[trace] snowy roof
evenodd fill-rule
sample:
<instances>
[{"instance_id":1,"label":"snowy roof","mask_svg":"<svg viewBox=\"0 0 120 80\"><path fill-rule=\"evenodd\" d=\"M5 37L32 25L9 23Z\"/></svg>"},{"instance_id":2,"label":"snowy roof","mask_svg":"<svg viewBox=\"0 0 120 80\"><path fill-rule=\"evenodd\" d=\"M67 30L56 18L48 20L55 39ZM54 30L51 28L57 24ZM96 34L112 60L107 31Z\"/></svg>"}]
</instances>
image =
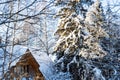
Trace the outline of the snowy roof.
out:
<instances>
[{"instance_id":1,"label":"snowy roof","mask_svg":"<svg viewBox=\"0 0 120 80\"><path fill-rule=\"evenodd\" d=\"M45 53L41 52L38 50L34 48L29 48L29 49L31 53L38 63L40 65L42 64L40 63L47 62L47 63L52 62L53 63L49 56ZM12 65L12 66L16 64L17 61L18 63L18 61L21 57L24 53L25 55L25 53L28 48L29 47L20 46L18 45L14 47L14 52L12 52L18 56L15 57L20 57L14 60L16 61L13 61L11 65Z\"/></svg>"},{"instance_id":2,"label":"snowy roof","mask_svg":"<svg viewBox=\"0 0 120 80\"><path fill-rule=\"evenodd\" d=\"M24 53L25 55L26 50L29 49L31 53L36 60L39 64L40 66L40 70L45 78L45 80L72 80L70 78L70 74L61 72L57 73L56 73L55 69L57 68L54 67L54 63L51 59L51 57L49 57L46 53L38 51L40 50L35 48L30 48L23 46L19 45L15 45L17 46L14 46L14 50L13 51L14 55L15 55L13 60L14 60L11 65L12 66L16 65L16 64L20 58L21 58ZM3 54L3 51L0 47L0 56L1 54L2 52ZM8 49L6 50L10 52L10 49ZM54 58L53 55L52 58Z\"/></svg>"},{"instance_id":3,"label":"snowy roof","mask_svg":"<svg viewBox=\"0 0 120 80\"><path fill-rule=\"evenodd\" d=\"M29 48L30 51L33 56L36 60L40 66L40 70L43 74L45 78L46 77L52 75L53 75L54 70L53 72L53 66L54 64L50 57L45 53L39 51L38 49L34 48ZM14 45L13 54L15 55L12 64L11 62L11 66L17 65L16 64L20 58L21 58L24 53L25 55L25 53L28 48L28 47L17 45L15 47ZM3 53L2 49L0 49L0 53ZM10 51L10 49L7 50Z\"/></svg>"}]
</instances>

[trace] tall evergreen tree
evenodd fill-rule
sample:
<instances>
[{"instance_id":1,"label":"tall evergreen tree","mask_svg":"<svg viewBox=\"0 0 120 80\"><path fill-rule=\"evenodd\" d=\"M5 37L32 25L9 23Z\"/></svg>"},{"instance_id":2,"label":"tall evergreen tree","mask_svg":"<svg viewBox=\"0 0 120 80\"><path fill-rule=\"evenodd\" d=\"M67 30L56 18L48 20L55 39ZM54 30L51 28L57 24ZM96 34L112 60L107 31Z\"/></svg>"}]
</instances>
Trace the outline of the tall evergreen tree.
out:
<instances>
[{"instance_id":1,"label":"tall evergreen tree","mask_svg":"<svg viewBox=\"0 0 120 80\"><path fill-rule=\"evenodd\" d=\"M106 53L102 48L99 43L99 39L102 37L106 37L107 35L103 28L102 30L103 22L104 22L103 19L101 6L99 0L98 0L93 4L91 6L86 14L86 18L85 16L81 18L79 14L77 12L77 8L79 7L75 7L82 1L76 0L71 0L67 2L66 6L62 8L59 12L58 16L60 16L60 22L57 30L55 34L59 36L58 40L55 47L56 55L57 53L59 59L58 63L63 71L70 71L73 76L74 79L77 80L89 80L87 79L91 76L87 74L91 74L89 67L86 65L90 65L85 62L84 64L83 59L81 63L81 59L85 58L86 59L97 58L101 58L105 56L106 54ZM86 72L84 72L83 68L85 68L88 73ZM96 76L95 74L94 77ZM79 71L80 70L82 71ZM88 77L85 77L86 76Z\"/></svg>"},{"instance_id":2,"label":"tall evergreen tree","mask_svg":"<svg viewBox=\"0 0 120 80\"><path fill-rule=\"evenodd\" d=\"M60 10L59 15L61 18L58 28L55 34L59 35L59 38L57 42L55 47L55 51L58 51L63 52L67 54L74 54L74 53L78 48L80 53L76 53L79 55L83 55L82 56L91 58L102 57L106 54L105 53L102 49L99 43L99 38L107 36L107 34L101 26L103 25L102 9L101 11L100 6L100 2L98 0L91 6L86 15L86 17L84 21L79 18L76 12L76 11L75 7L78 2L73 0L68 3L66 7L65 7Z\"/></svg>"},{"instance_id":3,"label":"tall evergreen tree","mask_svg":"<svg viewBox=\"0 0 120 80\"><path fill-rule=\"evenodd\" d=\"M105 31L102 27L105 25L103 25L104 23L103 13L102 10L101 5L99 1L100 0L98 0L92 5L91 6L86 15L85 21L84 22L85 26L85 30L86 28L88 32L89 33L86 39L84 37L84 41L85 45L89 48L87 49L83 48L85 49L81 50L80 54L86 57L93 58L99 58L104 56L105 54L106 56L106 53L102 48L100 45L100 38L103 37L108 37L107 33Z\"/></svg>"},{"instance_id":4,"label":"tall evergreen tree","mask_svg":"<svg viewBox=\"0 0 120 80\"><path fill-rule=\"evenodd\" d=\"M71 54L72 53L73 53L76 47L77 49L78 45L76 45L78 42L78 36L81 36L77 33L79 33L79 28L82 27L82 26L79 21L79 17L78 19L76 12L75 11L75 7L77 3L77 1L71 1L69 2L68 2L67 6L61 9L59 13L60 19L61 17L60 22L58 28L58 29L55 34L58 35L59 35L59 40L57 42L55 50L58 51L64 51L69 50Z\"/></svg>"}]
</instances>

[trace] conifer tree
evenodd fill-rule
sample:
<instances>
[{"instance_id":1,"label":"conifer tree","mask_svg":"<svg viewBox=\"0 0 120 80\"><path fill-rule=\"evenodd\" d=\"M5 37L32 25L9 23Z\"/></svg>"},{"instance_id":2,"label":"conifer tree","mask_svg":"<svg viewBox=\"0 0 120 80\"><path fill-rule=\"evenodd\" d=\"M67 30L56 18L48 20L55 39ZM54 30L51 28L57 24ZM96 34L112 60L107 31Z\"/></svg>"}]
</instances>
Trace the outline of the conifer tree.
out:
<instances>
[{"instance_id":1,"label":"conifer tree","mask_svg":"<svg viewBox=\"0 0 120 80\"><path fill-rule=\"evenodd\" d=\"M104 25L104 18L101 5L99 0L95 0L97 1L93 3L87 11L85 15L86 15L85 17L81 18L79 17L77 12L76 11L76 5L82 1L82 0L79 1L79 2L72 0L73 1L68 1L68 4L60 10L59 16L61 17L60 22L57 30L55 34L59 37L55 47L56 54L59 54L60 58L57 63L57 67L59 67L59 70L64 71L64 72L67 71L71 73L72 75L73 80L104 80L109 78L110 79L113 74L109 73L110 70L114 72L114 71L118 71L120 70L114 67L109 67L110 69L109 68L108 70L109 62L111 66L112 61L110 57L107 55L105 58L104 56L108 53L103 50L103 48L100 42L101 38L108 37L109 37L108 35L102 27L106 27ZM113 75L114 79L116 78ZM61 54L63 55L60 55Z\"/></svg>"},{"instance_id":2,"label":"conifer tree","mask_svg":"<svg viewBox=\"0 0 120 80\"><path fill-rule=\"evenodd\" d=\"M79 19L77 16L76 12L75 11L75 7L78 1L79 0L75 0L68 2L67 6L63 8L59 11L59 15L57 16L60 16L61 19L59 24L58 29L55 34L60 36L59 37L59 38L56 44L55 51L62 51L60 52L64 51L68 51L69 49L70 53L73 53L74 51L78 46L77 44L79 40L78 40L80 36L79 34L80 32L80 27L82 27L82 24L80 24Z\"/></svg>"},{"instance_id":3,"label":"conifer tree","mask_svg":"<svg viewBox=\"0 0 120 80\"><path fill-rule=\"evenodd\" d=\"M87 49L83 48L81 49L80 54L81 55L85 57L94 58L101 58L106 55L106 53L102 48L100 44L100 38L104 37L108 37L107 33L105 31L102 27L104 26L104 21L103 14L100 2L99 0L98 0L92 5L91 6L87 13L86 12L86 17L84 22L85 26L84 30L85 29L86 29L88 33L87 37L83 36L85 37L83 41L83 44L87 46L88 47Z\"/></svg>"},{"instance_id":4,"label":"conifer tree","mask_svg":"<svg viewBox=\"0 0 120 80\"><path fill-rule=\"evenodd\" d=\"M98 58L103 57L106 53L106 52L102 50L102 48L99 43L99 39L102 37L108 36L107 35L107 33L102 28L103 24L102 9L100 8L101 6L99 0L98 0L91 6L86 15L86 17L84 21L80 19L80 18L76 12L75 6L77 5L78 1L74 0L73 1L69 1L69 2L66 7L62 8L59 13L59 15L61 19L57 30L55 34L59 35L59 38L57 42L55 47L55 51L65 52L63 53L66 54L74 54L79 55L86 58ZM77 54L76 52L77 49Z\"/></svg>"},{"instance_id":5,"label":"conifer tree","mask_svg":"<svg viewBox=\"0 0 120 80\"><path fill-rule=\"evenodd\" d=\"M59 37L57 42L55 46L55 51L59 58L58 62L58 66L60 67L62 71L66 71L66 70L70 72L73 76L74 80L92 80L89 78L94 77L94 79L96 75L90 75L93 73L91 73L92 71L90 70L94 70L89 63L85 61L85 59L98 58L96 59L103 58L106 54L106 53L102 48L100 45L100 41L99 40L103 37L109 36L107 34L102 27L103 27L104 22L103 15L100 2L98 0L93 4L91 6L88 10L87 14L86 12L86 17L79 17L79 16L76 10L76 6L82 1L75 0L71 0L67 2L66 6L62 8L59 12L58 16L60 16L60 22L57 30L55 34ZM100 72L99 74L101 75L97 77L102 77L103 79L103 77ZM96 67L95 70L96 72ZM99 70L98 68L97 70ZM97 80L97 78L95 79ZM103 80L102 78L101 80ZM86 71L88 72L85 72Z\"/></svg>"}]
</instances>

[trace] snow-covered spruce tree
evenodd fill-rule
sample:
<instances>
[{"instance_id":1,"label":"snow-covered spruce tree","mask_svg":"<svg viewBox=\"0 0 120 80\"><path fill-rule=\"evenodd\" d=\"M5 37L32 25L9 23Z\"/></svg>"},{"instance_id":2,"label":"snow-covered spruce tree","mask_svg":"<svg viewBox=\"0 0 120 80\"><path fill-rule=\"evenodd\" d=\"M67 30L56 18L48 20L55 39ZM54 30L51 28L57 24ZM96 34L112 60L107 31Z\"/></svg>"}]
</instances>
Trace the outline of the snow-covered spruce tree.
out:
<instances>
[{"instance_id":1,"label":"snow-covered spruce tree","mask_svg":"<svg viewBox=\"0 0 120 80\"><path fill-rule=\"evenodd\" d=\"M57 42L55 46L55 51L57 51L57 53L61 52L59 53L61 54L57 54L58 60L59 58L65 56L62 54L69 52L68 54L72 54L78 46L77 44L79 40L78 41L79 37L78 39L79 34L76 34L80 32L79 30L79 26L80 28L82 24L80 24L79 19L77 16L76 9L76 5L80 2L77 0L70 0L66 1L63 1L62 4L63 6L63 2L65 4L63 8L61 8L58 14L56 15L60 17L60 19L57 31L56 31L55 35L58 35L59 37ZM61 2L56 2L59 3Z\"/></svg>"},{"instance_id":2,"label":"snow-covered spruce tree","mask_svg":"<svg viewBox=\"0 0 120 80\"><path fill-rule=\"evenodd\" d=\"M108 35L102 27L104 23L103 13L102 10L101 5L99 1L100 0L98 0L92 5L91 6L88 11L86 15L85 22L84 20L85 28L83 29L87 29L88 34L89 33L86 37L85 35L84 38L83 44L89 47L87 48L89 49L87 49L83 47L81 51L80 49L80 55L84 56L85 57L94 58L98 58L102 57L101 58L106 55L106 53L102 48L100 44L100 38L104 37L108 37Z\"/></svg>"},{"instance_id":3,"label":"snow-covered spruce tree","mask_svg":"<svg viewBox=\"0 0 120 80\"><path fill-rule=\"evenodd\" d=\"M56 54L58 55L58 59L59 59L57 63L61 70L65 71L69 71L73 76L74 80L90 80L94 78L96 80L101 77L102 80L105 78L101 75L101 71L97 68L95 68L93 69L92 63L88 61L85 61L85 59L102 58L106 55L106 52L102 50L102 48L99 43L99 39L102 37L108 36L107 35L107 34L101 26L103 26L103 22L102 11L100 7L101 6L99 0L98 0L93 4L91 6L86 14L86 15L85 19L81 19L78 15L76 9L76 5L81 2L77 0L71 0L67 2L66 6L62 8L59 12L58 16L60 16L60 22L57 30L55 34L59 36L58 40L55 47ZM98 72L99 70L99 76L95 74ZM92 74L93 72L94 74Z\"/></svg>"},{"instance_id":4,"label":"snow-covered spruce tree","mask_svg":"<svg viewBox=\"0 0 120 80\"><path fill-rule=\"evenodd\" d=\"M83 22L77 15L77 13L75 11L75 6L77 3L77 2L73 0L73 2L71 1L68 3L70 4L60 10L59 15L61 17L59 25L57 30L55 34L59 35L59 38L57 42L55 47L55 51L58 51L63 52L67 54L74 54L75 51L79 49L79 51L78 55L80 55L87 58L98 58L102 57L106 54L102 49L99 43L99 39L102 37L108 36L107 35L107 34L101 26L103 25L103 22L102 11L100 7L100 2L98 0L91 6L86 15L86 17L84 23Z\"/></svg>"},{"instance_id":5,"label":"snow-covered spruce tree","mask_svg":"<svg viewBox=\"0 0 120 80\"><path fill-rule=\"evenodd\" d=\"M61 19L57 30L55 34L60 36L59 37L59 38L56 44L55 51L60 51L60 52L64 51L67 52L69 51L69 53L73 53L74 51L78 46L77 44L79 40L78 40L80 36L79 34L80 32L80 27L82 27L82 24L80 24L79 19L77 16L76 12L75 11L75 6L77 2L75 1L70 1L67 6L63 8L60 10L59 15Z\"/></svg>"}]
</instances>

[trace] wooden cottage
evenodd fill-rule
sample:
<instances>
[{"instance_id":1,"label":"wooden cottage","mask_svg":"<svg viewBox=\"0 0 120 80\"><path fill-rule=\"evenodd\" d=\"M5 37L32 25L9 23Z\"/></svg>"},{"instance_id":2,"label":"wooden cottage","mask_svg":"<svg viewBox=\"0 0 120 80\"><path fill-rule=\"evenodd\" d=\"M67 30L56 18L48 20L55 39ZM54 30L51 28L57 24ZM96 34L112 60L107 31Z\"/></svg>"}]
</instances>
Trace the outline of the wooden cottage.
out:
<instances>
[{"instance_id":1,"label":"wooden cottage","mask_svg":"<svg viewBox=\"0 0 120 80\"><path fill-rule=\"evenodd\" d=\"M10 72L7 72L6 80L44 80L44 77L39 68L40 68L40 66L29 50L28 48L25 53L25 54L22 55L22 56L18 61L15 66L12 66L9 71Z\"/></svg>"}]
</instances>

